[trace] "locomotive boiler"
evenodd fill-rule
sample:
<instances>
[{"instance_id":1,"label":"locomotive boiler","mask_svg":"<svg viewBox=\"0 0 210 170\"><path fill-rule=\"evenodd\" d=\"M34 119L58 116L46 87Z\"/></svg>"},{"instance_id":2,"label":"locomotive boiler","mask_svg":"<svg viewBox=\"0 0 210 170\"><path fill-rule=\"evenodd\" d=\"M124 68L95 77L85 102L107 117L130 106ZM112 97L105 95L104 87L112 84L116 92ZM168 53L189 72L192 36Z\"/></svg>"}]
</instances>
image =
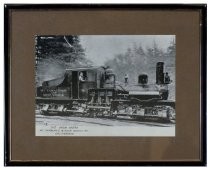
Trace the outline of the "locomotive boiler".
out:
<instances>
[{"instance_id":1,"label":"locomotive boiler","mask_svg":"<svg viewBox=\"0 0 210 170\"><path fill-rule=\"evenodd\" d=\"M122 83L116 81L116 76L113 71L113 70L107 67L97 67L75 68L67 69L65 73L62 77L48 81L44 81L40 87L37 87L36 103L42 114L49 115L60 115L79 116L96 117L119 118L123 118L139 120L147 119L154 120L160 119L175 122L175 101L168 100L169 91L168 87L171 81L167 73L164 72L164 63L159 61L156 65L156 83L152 84L148 83L148 74L141 74L137 77L138 83L136 84Z\"/></svg>"}]
</instances>

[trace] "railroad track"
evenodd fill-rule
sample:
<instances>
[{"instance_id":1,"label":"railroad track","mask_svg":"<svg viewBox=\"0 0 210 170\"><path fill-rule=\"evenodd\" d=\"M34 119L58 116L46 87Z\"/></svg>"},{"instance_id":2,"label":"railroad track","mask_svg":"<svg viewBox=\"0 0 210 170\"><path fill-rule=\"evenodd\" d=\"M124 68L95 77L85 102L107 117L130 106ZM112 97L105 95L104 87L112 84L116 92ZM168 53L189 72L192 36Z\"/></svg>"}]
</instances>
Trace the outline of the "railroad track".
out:
<instances>
[{"instance_id":1,"label":"railroad track","mask_svg":"<svg viewBox=\"0 0 210 170\"><path fill-rule=\"evenodd\" d=\"M82 123L86 123L94 125L111 126L130 126L141 125L148 126L167 127L171 127L175 125L176 124L170 123L155 122L147 121L143 121L131 120L124 118L120 117L122 118L109 119L111 118L98 118L100 117L94 118L85 117L71 116L58 116L56 115L52 116L36 115L37 121L38 122L42 122L39 120L38 119L59 121L65 121Z\"/></svg>"}]
</instances>

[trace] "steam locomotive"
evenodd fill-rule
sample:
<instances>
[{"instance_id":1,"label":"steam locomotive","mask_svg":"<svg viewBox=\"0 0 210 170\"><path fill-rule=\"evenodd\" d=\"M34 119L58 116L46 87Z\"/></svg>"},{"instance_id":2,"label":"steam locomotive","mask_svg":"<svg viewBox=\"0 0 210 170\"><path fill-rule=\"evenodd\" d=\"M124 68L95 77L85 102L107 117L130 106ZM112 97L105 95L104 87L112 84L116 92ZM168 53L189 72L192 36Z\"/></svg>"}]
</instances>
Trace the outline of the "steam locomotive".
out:
<instances>
[{"instance_id":1,"label":"steam locomotive","mask_svg":"<svg viewBox=\"0 0 210 170\"><path fill-rule=\"evenodd\" d=\"M41 113L45 115L61 115L78 116L97 117L118 118L122 117L130 119L140 120L145 119L152 119L156 120L159 119L174 122L175 120L175 101L168 100L169 91L168 87L172 80L167 79L168 74L164 72L164 62L158 62L156 65L156 83L152 84L148 84L148 74L141 74L137 77L139 83L132 85L127 82L121 83L116 81L116 76L110 68L104 67L71 68L66 70L65 74L59 78L43 82L41 86L36 88L36 104Z\"/></svg>"}]
</instances>

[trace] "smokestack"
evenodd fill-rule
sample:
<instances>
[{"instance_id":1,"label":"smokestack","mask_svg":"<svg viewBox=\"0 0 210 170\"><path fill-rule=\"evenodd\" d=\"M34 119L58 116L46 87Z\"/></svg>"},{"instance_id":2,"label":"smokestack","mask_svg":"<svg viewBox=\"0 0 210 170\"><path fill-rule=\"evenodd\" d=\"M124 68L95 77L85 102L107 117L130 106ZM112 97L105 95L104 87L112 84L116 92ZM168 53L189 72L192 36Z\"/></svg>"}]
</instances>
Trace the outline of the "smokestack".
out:
<instances>
[{"instance_id":1,"label":"smokestack","mask_svg":"<svg viewBox=\"0 0 210 170\"><path fill-rule=\"evenodd\" d=\"M156 84L160 85L158 84L164 84L164 62L158 62L156 65Z\"/></svg>"}]
</instances>

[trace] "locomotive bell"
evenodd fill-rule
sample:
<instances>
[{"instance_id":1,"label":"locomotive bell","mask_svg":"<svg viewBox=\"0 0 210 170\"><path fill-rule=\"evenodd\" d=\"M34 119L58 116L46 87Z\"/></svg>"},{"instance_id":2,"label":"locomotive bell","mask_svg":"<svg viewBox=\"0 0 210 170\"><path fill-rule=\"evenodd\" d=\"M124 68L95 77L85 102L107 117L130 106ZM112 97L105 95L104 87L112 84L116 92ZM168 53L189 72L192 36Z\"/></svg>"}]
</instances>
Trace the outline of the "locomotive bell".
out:
<instances>
[{"instance_id":1,"label":"locomotive bell","mask_svg":"<svg viewBox=\"0 0 210 170\"><path fill-rule=\"evenodd\" d=\"M146 85L148 82L148 75L146 74L142 74L138 76L138 84L142 85Z\"/></svg>"}]
</instances>

